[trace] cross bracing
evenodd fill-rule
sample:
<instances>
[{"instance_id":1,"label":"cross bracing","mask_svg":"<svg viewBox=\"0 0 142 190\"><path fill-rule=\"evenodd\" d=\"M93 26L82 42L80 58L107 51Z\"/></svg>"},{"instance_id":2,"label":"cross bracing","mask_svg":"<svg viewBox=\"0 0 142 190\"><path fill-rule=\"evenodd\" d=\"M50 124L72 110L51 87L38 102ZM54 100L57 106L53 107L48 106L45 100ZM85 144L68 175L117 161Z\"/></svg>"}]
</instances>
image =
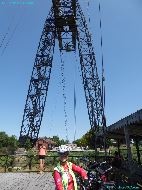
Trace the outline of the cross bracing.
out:
<instances>
[{"instance_id":1,"label":"cross bracing","mask_svg":"<svg viewBox=\"0 0 142 190\"><path fill-rule=\"evenodd\" d=\"M28 137L33 143L37 140L41 124L44 111L50 78L54 53L55 39L57 39L59 43L59 48L60 52L67 53L71 51L76 51L77 47L79 52L81 70L82 74L82 78L86 101L88 110L89 119L91 128L97 130L99 126L103 126L103 106L101 88L100 80L98 74L95 56L94 49L92 44L91 35L88 29L84 14L77 0L52 0L53 5L45 22L42 34L40 40L36 56L31 78L27 97L24 112L22 124L20 134L20 142L23 144Z\"/></svg>"}]
</instances>

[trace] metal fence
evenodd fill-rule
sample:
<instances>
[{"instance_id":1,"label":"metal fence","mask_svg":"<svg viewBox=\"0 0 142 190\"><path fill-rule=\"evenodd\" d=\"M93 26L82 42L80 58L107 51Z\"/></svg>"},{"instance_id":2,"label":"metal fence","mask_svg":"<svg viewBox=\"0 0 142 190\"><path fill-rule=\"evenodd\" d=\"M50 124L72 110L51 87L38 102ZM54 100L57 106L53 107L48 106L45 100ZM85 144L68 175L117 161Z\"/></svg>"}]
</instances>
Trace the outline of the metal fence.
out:
<instances>
[{"instance_id":1,"label":"metal fence","mask_svg":"<svg viewBox=\"0 0 142 190\"><path fill-rule=\"evenodd\" d=\"M0 155L0 172L35 172L39 171L39 160L38 155ZM75 152L74 155L70 155L68 160L74 163L83 167L85 167L85 163L82 162L80 158L84 157L89 159L90 160L103 161L107 159L109 162L112 158L112 156L107 156L107 158L103 156L87 155L75 155ZM49 155L45 157L45 172L52 171L58 162L59 161L58 156L59 155Z\"/></svg>"}]
</instances>

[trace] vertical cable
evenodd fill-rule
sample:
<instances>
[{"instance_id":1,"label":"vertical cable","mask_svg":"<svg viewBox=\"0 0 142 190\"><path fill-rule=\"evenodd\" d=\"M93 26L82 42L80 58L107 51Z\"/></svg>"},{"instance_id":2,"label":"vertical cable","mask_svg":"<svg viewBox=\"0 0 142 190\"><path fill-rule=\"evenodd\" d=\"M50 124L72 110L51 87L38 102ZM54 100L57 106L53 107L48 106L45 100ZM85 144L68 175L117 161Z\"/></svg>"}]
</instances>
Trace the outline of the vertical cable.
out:
<instances>
[{"instance_id":1,"label":"vertical cable","mask_svg":"<svg viewBox=\"0 0 142 190\"><path fill-rule=\"evenodd\" d=\"M101 39L101 43L100 41L101 45L102 59L102 93L101 97L102 101L102 110L103 108L102 112L103 110L102 117L103 133L104 135L103 140L104 138L104 143L105 157L107 156L106 145L106 119L104 111L105 105L105 88L104 81L105 83L104 72L104 65L103 50L103 44L102 31L102 27L101 12L101 6L99 1L99 7L100 21L100 25Z\"/></svg>"},{"instance_id":2,"label":"vertical cable","mask_svg":"<svg viewBox=\"0 0 142 190\"><path fill-rule=\"evenodd\" d=\"M74 142L76 138L76 132L77 128L76 121L76 105L77 101L76 96L76 84L75 86L76 82L76 68L77 60L76 55L76 51L74 51L75 60L74 69L75 70L74 73L74 119L75 123L74 132Z\"/></svg>"},{"instance_id":3,"label":"vertical cable","mask_svg":"<svg viewBox=\"0 0 142 190\"><path fill-rule=\"evenodd\" d=\"M87 6L86 10L87 8L87 13L89 22L88 27L90 28L91 20L90 13L90 4L89 0L87 0ZM91 29L90 29L90 34L92 38L92 34Z\"/></svg>"},{"instance_id":4,"label":"vertical cable","mask_svg":"<svg viewBox=\"0 0 142 190\"><path fill-rule=\"evenodd\" d=\"M102 55L101 55L102 69L102 98L101 96L102 100L103 114L104 115L105 101L105 88L104 81L105 83L104 70L104 63L103 48L103 41L102 32L102 28L101 13L101 6L99 1L99 7L100 21L100 28L101 36L101 40L100 45L101 43L101 49Z\"/></svg>"},{"instance_id":5,"label":"vertical cable","mask_svg":"<svg viewBox=\"0 0 142 190\"><path fill-rule=\"evenodd\" d=\"M68 140L68 129L67 124L68 118L67 120L68 116L67 118L66 106L67 102L65 101L67 100L65 92L65 83L64 68L63 53L60 49L61 64L61 71L62 79L63 93L64 108L65 123L66 137L67 142Z\"/></svg>"}]
</instances>

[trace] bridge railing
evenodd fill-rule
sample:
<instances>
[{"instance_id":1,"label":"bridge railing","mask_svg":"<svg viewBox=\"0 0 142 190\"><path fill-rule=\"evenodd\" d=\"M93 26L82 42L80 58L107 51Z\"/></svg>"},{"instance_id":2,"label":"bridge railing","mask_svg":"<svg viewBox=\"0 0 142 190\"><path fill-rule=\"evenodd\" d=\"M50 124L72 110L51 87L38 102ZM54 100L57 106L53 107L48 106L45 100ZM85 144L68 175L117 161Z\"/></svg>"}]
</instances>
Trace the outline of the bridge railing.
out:
<instances>
[{"instance_id":1,"label":"bridge railing","mask_svg":"<svg viewBox=\"0 0 142 190\"><path fill-rule=\"evenodd\" d=\"M0 172L35 172L39 171L39 159L38 155L0 155ZM98 161L105 161L105 157L103 156L87 155L75 155L75 152L73 155L69 155L69 161L70 161L76 164L84 167L83 162L81 162L80 158L84 157L88 158L93 161L95 160ZM53 171L54 167L55 167L59 160L59 159L58 155L47 155L45 158L45 171ZM111 160L113 156L109 156L108 155L107 160Z\"/></svg>"}]
</instances>

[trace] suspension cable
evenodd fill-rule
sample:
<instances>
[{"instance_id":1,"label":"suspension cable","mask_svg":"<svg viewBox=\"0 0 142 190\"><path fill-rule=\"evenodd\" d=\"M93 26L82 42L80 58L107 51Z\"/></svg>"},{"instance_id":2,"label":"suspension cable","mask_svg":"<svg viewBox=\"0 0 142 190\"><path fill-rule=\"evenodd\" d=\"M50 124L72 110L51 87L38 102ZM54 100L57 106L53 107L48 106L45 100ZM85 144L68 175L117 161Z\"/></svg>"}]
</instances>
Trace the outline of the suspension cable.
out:
<instances>
[{"instance_id":1,"label":"suspension cable","mask_svg":"<svg viewBox=\"0 0 142 190\"><path fill-rule=\"evenodd\" d=\"M1 53L1 57L3 55L5 51L13 37L16 31L16 30L18 27L20 23L21 22L17 23L17 24L14 28L8 40L3 49Z\"/></svg>"},{"instance_id":2,"label":"suspension cable","mask_svg":"<svg viewBox=\"0 0 142 190\"><path fill-rule=\"evenodd\" d=\"M77 126L77 122L76 107L77 103L76 88L76 81L77 72L78 70L79 75L81 78L82 80L82 73L80 68L80 64L78 64L78 61L76 51L74 51L75 63L75 67L74 65L75 70L74 74L75 72L74 77L74 119L75 123L74 134L74 142L76 138Z\"/></svg>"},{"instance_id":3,"label":"suspension cable","mask_svg":"<svg viewBox=\"0 0 142 190\"><path fill-rule=\"evenodd\" d=\"M105 157L107 156L106 145L106 119L104 111L105 105L105 86L104 81L105 83L104 72L104 66L103 51L103 44L102 31L102 27L101 12L101 6L99 1L99 8L100 20L100 24L101 40L101 44L102 60L102 96L101 94L102 98L101 96L102 101L102 105L103 111L102 109L103 113L102 118L103 131L104 137L103 136L104 142L104 147L105 153Z\"/></svg>"},{"instance_id":4,"label":"suspension cable","mask_svg":"<svg viewBox=\"0 0 142 190\"><path fill-rule=\"evenodd\" d=\"M3 45L5 41L5 40L9 33L11 28L11 25L13 21L14 15L13 15L9 25L5 34L4 34L0 43L0 47L1 49Z\"/></svg>"},{"instance_id":5,"label":"suspension cable","mask_svg":"<svg viewBox=\"0 0 142 190\"><path fill-rule=\"evenodd\" d=\"M102 61L102 98L101 96L102 100L103 114L104 116L105 101L105 88L104 81L105 83L104 71L104 67L103 52L103 44L102 31L102 27L101 12L101 6L99 1L99 7L100 21L100 27L101 39L101 43L100 41L101 45L101 49L102 55L101 54L102 58L100 59L102 59L101 63ZM89 20L89 24L91 22L90 11L90 2L91 1L87 0L87 12ZM92 37L92 33L90 29L90 34Z\"/></svg>"},{"instance_id":6,"label":"suspension cable","mask_svg":"<svg viewBox=\"0 0 142 190\"><path fill-rule=\"evenodd\" d=\"M56 110L57 106L58 100L57 96L59 95L59 88L61 87L60 84L60 80L58 80L59 84L57 82L57 89L54 99L53 107L52 108L50 114L51 115L50 118L49 123L50 121L50 125L49 129L51 133L52 129L56 128L55 127L54 118L52 117L56 114L54 114Z\"/></svg>"},{"instance_id":7,"label":"suspension cable","mask_svg":"<svg viewBox=\"0 0 142 190\"><path fill-rule=\"evenodd\" d=\"M102 56L101 54L102 59L101 57L102 61L101 59L102 65L102 101L103 113L104 115L105 101L105 86L104 81L105 83L104 70L104 63L103 48L103 42L102 31L102 27L101 12L101 6L99 1L99 7L100 21L100 26L101 40L100 45L101 43L101 50Z\"/></svg>"},{"instance_id":8,"label":"suspension cable","mask_svg":"<svg viewBox=\"0 0 142 190\"><path fill-rule=\"evenodd\" d=\"M90 27L91 23L90 10L90 2L91 1L87 0L87 8L86 6L87 12L89 23L88 27L90 28L90 32L91 38L92 36L91 27Z\"/></svg>"},{"instance_id":9,"label":"suspension cable","mask_svg":"<svg viewBox=\"0 0 142 190\"><path fill-rule=\"evenodd\" d=\"M89 7L90 9L90 4L89 0L87 0L87 7L86 7L89 20L90 23L90 16L89 11L90 13Z\"/></svg>"},{"instance_id":10,"label":"suspension cable","mask_svg":"<svg viewBox=\"0 0 142 190\"><path fill-rule=\"evenodd\" d=\"M67 128L68 122L68 118L66 110L67 100L67 98L65 92L65 83L64 68L64 62L63 57L63 53L60 49L61 64L61 68L62 82L62 87L63 95L62 93L63 97L64 105L64 111L65 123L66 137L67 142L68 140L68 126Z\"/></svg>"},{"instance_id":11,"label":"suspension cable","mask_svg":"<svg viewBox=\"0 0 142 190\"><path fill-rule=\"evenodd\" d=\"M17 23L11 32L12 32L7 41L5 44L5 45L2 50L1 55L2 56L7 48L14 35L22 20L23 19L26 12L22 13L24 12L22 12ZM10 23L8 31L9 31L9 32L6 33L2 40L0 47L1 49L4 44L6 37L9 35L10 30L10 25L11 25ZM12 24L12 21L11 22Z\"/></svg>"},{"instance_id":12,"label":"suspension cable","mask_svg":"<svg viewBox=\"0 0 142 190\"><path fill-rule=\"evenodd\" d=\"M74 142L76 138L76 132L77 128L76 121L76 105L77 101L76 96L76 66L77 62L76 51L74 51L75 62L74 67L74 119L75 123L74 132Z\"/></svg>"}]
</instances>

